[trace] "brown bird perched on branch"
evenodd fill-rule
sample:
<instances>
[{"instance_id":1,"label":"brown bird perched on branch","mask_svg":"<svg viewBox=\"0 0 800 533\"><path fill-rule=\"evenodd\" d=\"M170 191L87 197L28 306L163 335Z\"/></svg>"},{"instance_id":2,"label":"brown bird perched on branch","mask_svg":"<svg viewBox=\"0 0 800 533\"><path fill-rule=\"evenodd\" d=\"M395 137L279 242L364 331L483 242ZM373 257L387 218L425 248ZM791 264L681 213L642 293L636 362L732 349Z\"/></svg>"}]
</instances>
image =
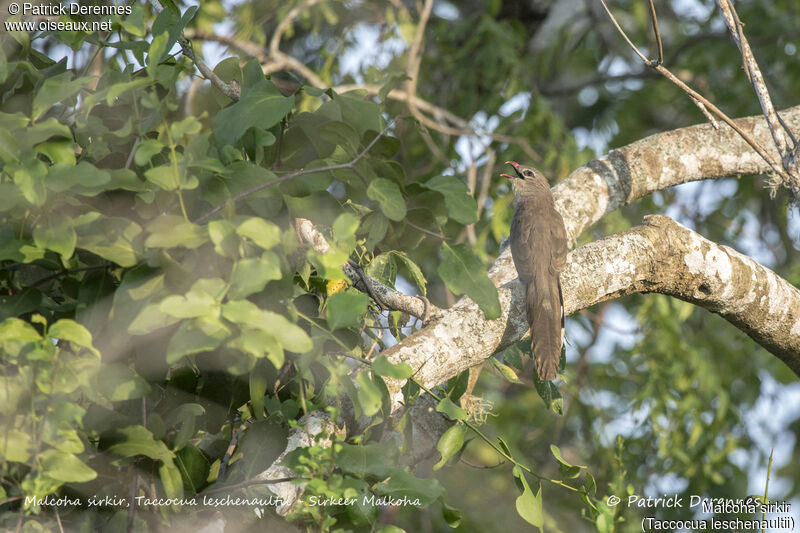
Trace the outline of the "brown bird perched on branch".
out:
<instances>
[{"instance_id":1,"label":"brown bird perched on branch","mask_svg":"<svg viewBox=\"0 0 800 533\"><path fill-rule=\"evenodd\" d=\"M529 166L524 166L512 161L507 161L514 169L516 176L500 174L511 181L515 197L515 205L510 232L510 244L513 260L526 295L526 312L531 334L531 345L533 358L540 380L552 380L556 378L563 343L564 325L564 315L563 298L559 276L566 263L567 247L566 231L562 217L555 208L549 184L541 172Z\"/></svg>"}]
</instances>

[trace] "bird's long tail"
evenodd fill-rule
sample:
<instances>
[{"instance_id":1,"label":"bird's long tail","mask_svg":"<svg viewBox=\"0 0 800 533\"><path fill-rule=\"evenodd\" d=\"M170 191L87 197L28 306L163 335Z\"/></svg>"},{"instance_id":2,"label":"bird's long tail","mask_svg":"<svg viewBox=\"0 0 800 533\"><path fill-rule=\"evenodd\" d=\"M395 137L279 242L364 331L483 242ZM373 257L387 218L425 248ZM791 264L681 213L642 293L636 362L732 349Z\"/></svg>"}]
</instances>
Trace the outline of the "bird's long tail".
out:
<instances>
[{"instance_id":1,"label":"bird's long tail","mask_svg":"<svg viewBox=\"0 0 800 533\"><path fill-rule=\"evenodd\" d=\"M563 341L564 311L560 280L557 276L546 276L527 285L526 290L527 316L531 331L531 345L534 362L539 378L546 381L556 379Z\"/></svg>"}]
</instances>

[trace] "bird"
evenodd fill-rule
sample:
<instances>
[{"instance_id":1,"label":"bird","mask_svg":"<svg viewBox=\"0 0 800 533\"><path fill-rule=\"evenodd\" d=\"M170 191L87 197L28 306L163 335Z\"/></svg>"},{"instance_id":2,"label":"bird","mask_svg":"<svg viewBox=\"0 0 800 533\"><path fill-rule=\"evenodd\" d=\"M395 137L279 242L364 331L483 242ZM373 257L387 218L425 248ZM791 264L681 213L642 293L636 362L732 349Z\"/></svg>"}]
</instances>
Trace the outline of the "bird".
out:
<instances>
[{"instance_id":1,"label":"bird","mask_svg":"<svg viewBox=\"0 0 800 533\"><path fill-rule=\"evenodd\" d=\"M563 297L560 280L560 272L565 268L568 242L562 215L556 210L548 181L541 172L530 166L521 165L513 161L507 161L513 168L516 175L500 174L510 180L515 195L515 204L510 231L510 246L513 260L526 296L526 313L531 335L531 347L534 364L540 380L549 381L556 379L564 337L564 314Z\"/></svg>"}]
</instances>

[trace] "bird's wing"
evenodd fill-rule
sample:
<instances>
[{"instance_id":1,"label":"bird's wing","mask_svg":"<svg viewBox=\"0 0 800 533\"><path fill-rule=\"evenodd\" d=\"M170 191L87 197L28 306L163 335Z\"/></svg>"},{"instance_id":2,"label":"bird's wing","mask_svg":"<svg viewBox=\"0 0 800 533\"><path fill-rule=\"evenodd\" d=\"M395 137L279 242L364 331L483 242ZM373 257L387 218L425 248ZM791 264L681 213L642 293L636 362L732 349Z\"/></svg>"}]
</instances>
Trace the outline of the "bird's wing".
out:
<instances>
[{"instance_id":1,"label":"bird's wing","mask_svg":"<svg viewBox=\"0 0 800 533\"><path fill-rule=\"evenodd\" d=\"M534 212L522 205L518 205L512 219L511 234L517 238L511 238L511 252L520 281L527 285L532 282L534 275L534 261L537 247L547 236L544 225L537 222Z\"/></svg>"},{"instance_id":2,"label":"bird's wing","mask_svg":"<svg viewBox=\"0 0 800 533\"><path fill-rule=\"evenodd\" d=\"M550 247L551 259L550 268L553 273L560 273L564 268L566 264L566 259L568 247L567 237L563 219L560 214L553 207L552 212L553 222L550 226Z\"/></svg>"}]
</instances>

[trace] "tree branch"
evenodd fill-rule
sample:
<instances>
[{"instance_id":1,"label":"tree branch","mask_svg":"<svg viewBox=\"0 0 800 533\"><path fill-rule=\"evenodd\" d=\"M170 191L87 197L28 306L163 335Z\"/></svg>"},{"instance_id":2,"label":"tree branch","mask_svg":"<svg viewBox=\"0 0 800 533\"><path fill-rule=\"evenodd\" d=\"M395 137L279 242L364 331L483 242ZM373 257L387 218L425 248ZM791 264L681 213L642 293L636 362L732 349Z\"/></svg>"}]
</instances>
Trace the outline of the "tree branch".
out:
<instances>
[{"instance_id":1,"label":"tree branch","mask_svg":"<svg viewBox=\"0 0 800 533\"><path fill-rule=\"evenodd\" d=\"M395 290L366 275L355 263L348 261L341 266L345 273L350 278L357 289L368 294L380 304L384 305L394 310L399 310L421 319L425 322L432 317L439 314L440 310L425 300ZM317 229L309 219L297 218L295 222L295 227L301 239L319 253L326 253L331 247L324 236Z\"/></svg>"},{"instance_id":2,"label":"tree branch","mask_svg":"<svg viewBox=\"0 0 800 533\"><path fill-rule=\"evenodd\" d=\"M800 291L773 272L733 249L712 242L666 217L654 215L646 218L643 225L586 245L570 253L565 270L561 274L567 315L603 301L638 292L656 292L670 295L703 307L718 314L746 333L782 361L800 377ZM476 303L464 297L431 324L383 353L394 363L407 362L415 371L415 380L427 386L435 386L477 364L522 338L528 329L525 313L523 290L515 275L498 290L503 315L495 320L486 320ZM389 384L393 400L399 406L401 381ZM509 260L505 270L513 270L513 263Z\"/></svg>"},{"instance_id":3,"label":"tree branch","mask_svg":"<svg viewBox=\"0 0 800 533\"><path fill-rule=\"evenodd\" d=\"M727 128L716 130L709 124L701 124L652 135L621 148L612 150L608 154L577 169L553 188L557 209L562 213L569 238L573 241L586 229L605 215L646 195L671 186L696 180L743 176L770 172L771 168L762 158L748 149L747 145L737 133ZM772 154L778 153L770 141L771 133L762 115L734 120L737 127L759 142L767 142ZM781 116L792 131L800 133L800 105L781 112Z\"/></svg>"}]
</instances>

